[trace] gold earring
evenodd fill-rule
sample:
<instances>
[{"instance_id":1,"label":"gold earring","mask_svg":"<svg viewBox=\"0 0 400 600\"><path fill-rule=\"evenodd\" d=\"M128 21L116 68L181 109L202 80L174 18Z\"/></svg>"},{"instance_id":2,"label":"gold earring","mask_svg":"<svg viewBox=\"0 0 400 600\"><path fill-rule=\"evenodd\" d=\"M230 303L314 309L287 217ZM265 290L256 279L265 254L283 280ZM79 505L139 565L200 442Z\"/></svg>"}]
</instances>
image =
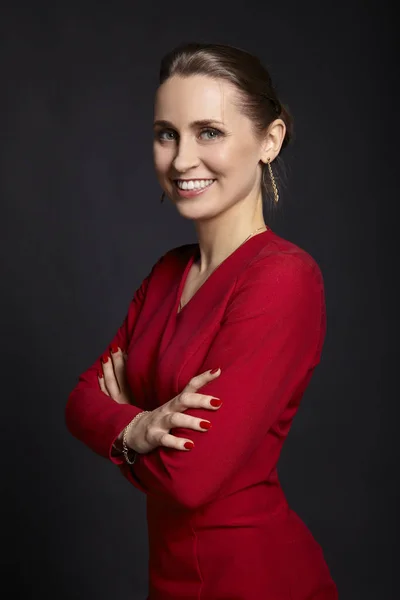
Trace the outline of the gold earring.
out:
<instances>
[{"instance_id":1,"label":"gold earring","mask_svg":"<svg viewBox=\"0 0 400 600\"><path fill-rule=\"evenodd\" d=\"M274 199L275 203L278 203L279 199L278 189L277 188L275 180L270 163L270 159L268 156L267 161L268 166L274 193Z\"/></svg>"},{"instance_id":2,"label":"gold earring","mask_svg":"<svg viewBox=\"0 0 400 600\"><path fill-rule=\"evenodd\" d=\"M163 203L165 196L165 192L163 192L161 196L161 198L160 202Z\"/></svg>"}]
</instances>

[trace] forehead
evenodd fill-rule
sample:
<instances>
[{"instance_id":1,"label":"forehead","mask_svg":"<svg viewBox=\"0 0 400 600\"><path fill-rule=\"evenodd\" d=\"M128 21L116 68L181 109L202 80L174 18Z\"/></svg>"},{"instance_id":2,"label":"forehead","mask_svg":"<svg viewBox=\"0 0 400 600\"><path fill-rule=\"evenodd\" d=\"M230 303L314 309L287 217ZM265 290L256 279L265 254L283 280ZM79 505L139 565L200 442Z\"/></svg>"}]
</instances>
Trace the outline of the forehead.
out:
<instances>
[{"instance_id":1,"label":"forehead","mask_svg":"<svg viewBox=\"0 0 400 600\"><path fill-rule=\"evenodd\" d=\"M203 119L214 119L224 122L231 121L239 116L237 109L234 104L235 92L234 86L225 80L215 79L200 74L187 77L173 76L163 83L157 90L154 105L155 119L164 119L178 124Z\"/></svg>"}]
</instances>

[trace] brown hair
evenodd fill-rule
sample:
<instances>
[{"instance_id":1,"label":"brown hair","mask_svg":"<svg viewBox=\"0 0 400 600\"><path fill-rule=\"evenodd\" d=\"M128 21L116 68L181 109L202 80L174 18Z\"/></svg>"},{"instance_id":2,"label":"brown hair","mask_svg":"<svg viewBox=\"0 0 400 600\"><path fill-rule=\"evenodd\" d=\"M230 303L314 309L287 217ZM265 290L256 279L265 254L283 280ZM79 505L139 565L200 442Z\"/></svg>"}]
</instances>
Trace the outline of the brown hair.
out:
<instances>
[{"instance_id":1,"label":"brown hair","mask_svg":"<svg viewBox=\"0 0 400 600\"><path fill-rule=\"evenodd\" d=\"M288 145L293 136L293 120L288 108L282 105L278 98L272 83L270 75L257 57L242 49L228 45L190 42L181 44L165 55L161 61L159 76L160 85L174 75L186 77L193 75L206 75L216 79L223 79L233 84L237 89L237 105L240 111L252 121L255 135L261 137L272 121L278 118L282 119L286 126L286 133L279 154ZM262 189L263 196L272 200L273 196L273 188L267 164L263 164ZM275 180L281 180L280 176L274 172ZM279 167L281 162L279 155L276 157ZM271 200L271 206L276 204Z\"/></svg>"}]
</instances>

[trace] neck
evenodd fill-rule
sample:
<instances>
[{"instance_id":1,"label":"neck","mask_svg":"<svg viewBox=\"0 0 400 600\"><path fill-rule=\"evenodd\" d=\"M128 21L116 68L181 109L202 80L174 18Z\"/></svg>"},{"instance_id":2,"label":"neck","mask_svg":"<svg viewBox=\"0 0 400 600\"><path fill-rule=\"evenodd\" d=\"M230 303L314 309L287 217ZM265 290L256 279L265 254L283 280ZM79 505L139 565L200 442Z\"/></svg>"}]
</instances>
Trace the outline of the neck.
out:
<instances>
[{"instance_id":1,"label":"neck","mask_svg":"<svg viewBox=\"0 0 400 600\"><path fill-rule=\"evenodd\" d=\"M211 272L233 252L249 239L269 229L265 223L261 223L254 226L246 231L244 228L240 228L240 233L236 232L228 236L223 240L219 238L214 240L210 246L200 239L199 244L199 251L200 255L197 263L199 275L205 275Z\"/></svg>"},{"instance_id":2,"label":"neck","mask_svg":"<svg viewBox=\"0 0 400 600\"><path fill-rule=\"evenodd\" d=\"M194 220L199 246L200 256L197 264L198 272L200 276L210 273L251 235L257 235L267 229L264 219L263 212L262 197L260 193L256 198L250 195L221 212L207 219Z\"/></svg>"}]
</instances>

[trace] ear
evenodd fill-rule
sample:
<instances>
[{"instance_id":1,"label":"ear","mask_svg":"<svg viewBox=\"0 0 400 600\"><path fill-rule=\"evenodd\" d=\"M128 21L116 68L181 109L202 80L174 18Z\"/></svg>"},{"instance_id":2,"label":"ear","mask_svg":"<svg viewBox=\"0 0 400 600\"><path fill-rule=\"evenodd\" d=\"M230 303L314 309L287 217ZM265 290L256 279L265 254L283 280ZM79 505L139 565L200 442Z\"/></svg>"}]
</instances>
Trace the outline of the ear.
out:
<instances>
[{"instance_id":1,"label":"ear","mask_svg":"<svg viewBox=\"0 0 400 600\"><path fill-rule=\"evenodd\" d=\"M279 153L286 133L286 125L282 119L275 119L269 126L262 142L260 160L266 164L269 157L271 163Z\"/></svg>"}]
</instances>

